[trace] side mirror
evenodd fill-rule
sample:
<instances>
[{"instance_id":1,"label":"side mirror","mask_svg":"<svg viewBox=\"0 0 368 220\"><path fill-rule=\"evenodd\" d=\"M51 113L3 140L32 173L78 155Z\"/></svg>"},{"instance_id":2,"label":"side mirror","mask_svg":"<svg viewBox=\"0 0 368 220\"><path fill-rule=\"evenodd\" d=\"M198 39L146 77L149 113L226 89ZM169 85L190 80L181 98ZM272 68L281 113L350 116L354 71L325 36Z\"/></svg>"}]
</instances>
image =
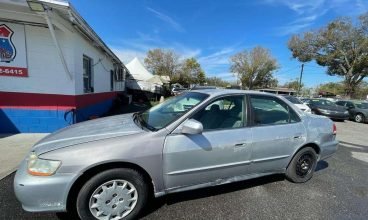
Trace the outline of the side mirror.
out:
<instances>
[{"instance_id":1,"label":"side mirror","mask_svg":"<svg viewBox=\"0 0 368 220\"><path fill-rule=\"evenodd\" d=\"M198 122L199 121L192 119L188 119L190 120L185 121L182 126L181 133L186 134L198 134L202 133L203 129L203 127L202 123Z\"/></svg>"}]
</instances>

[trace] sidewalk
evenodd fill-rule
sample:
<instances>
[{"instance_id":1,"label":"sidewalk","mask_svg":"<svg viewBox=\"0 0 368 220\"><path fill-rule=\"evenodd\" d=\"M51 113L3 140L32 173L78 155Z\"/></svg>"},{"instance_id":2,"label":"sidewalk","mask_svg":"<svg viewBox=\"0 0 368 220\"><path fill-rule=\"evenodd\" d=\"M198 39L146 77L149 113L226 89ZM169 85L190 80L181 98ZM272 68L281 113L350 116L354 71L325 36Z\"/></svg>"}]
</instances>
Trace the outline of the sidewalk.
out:
<instances>
[{"instance_id":1,"label":"sidewalk","mask_svg":"<svg viewBox=\"0 0 368 220\"><path fill-rule=\"evenodd\" d=\"M36 142L48 134L41 133L43 134L0 134L0 180L16 170L19 164L26 155L30 149Z\"/></svg>"}]
</instances>

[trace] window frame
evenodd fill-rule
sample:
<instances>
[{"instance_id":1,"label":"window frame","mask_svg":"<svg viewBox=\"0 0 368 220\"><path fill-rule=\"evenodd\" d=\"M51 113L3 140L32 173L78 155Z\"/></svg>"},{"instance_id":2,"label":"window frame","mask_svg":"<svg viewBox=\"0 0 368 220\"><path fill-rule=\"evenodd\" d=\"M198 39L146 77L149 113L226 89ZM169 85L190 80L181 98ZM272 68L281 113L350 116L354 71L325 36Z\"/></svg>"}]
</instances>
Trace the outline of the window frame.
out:
<instances>
[{"instance_id":1,"label":"window frame","mask_svg":"<svg viewBox=\"0 0 368 220\"><path fill-rule=\"evenodd\" d=\"M91 57L84 55L83 56L83 68L82 66L83 70L82 76L83 78L83 93L93 93L94 91L93 83L94 85L93 78L93 59ZM86 59L88 62L88 70L85 71L89 73L85 74L84 75L84 70L85 68L84 63ZM85 76L87 76L89 84L87 88L86 87L84 79L85 79Z\"/></svg>"},{"instance_id":2,"label":"window frame","mask_svg":"<svg viewBox=\"0 0 368 220\"><path fill-rule=\"evenodd\" d=\"M356 108L355 103L348 101L346 101L345 107L348 107L349 109L355 109ZM347 105L351 105L353 107L351 108Z\"/></svg>"},{"instance_id":3,"label":"window frame","mask_svg":"<svg viewBox=\"0 0 368 220\"><path fill-rule=\"evenodd\" d=\"M193 119L194 114L195 115L206 108L211 104L219 100L224 98L229 97L239 96L243 98L243 104L245 108L244 109L243 114L243 118L246 119L246 123L243 122L241 127L231 128L225 128L211 129L203 130L203 132L208 132L221 131L238 129L242 129L248 127L250 127L250 118L248 102L248 98L246 94L237 93L235 94L227 94L218 96L211 98L202 104L202 106L198 109L197 109L188 116L187 119Z\"/></svg>"},{"instance_id":4,"label":"window frame","mask_svg":"<svg viewBox=\"0 0 368 220\"><path fill-rule=\"evenodd\" d=\"M302 120L298 113L288 104L281 99L277 97L261 94L248 94L248 98L247 99L249 103L248 102L248 106L251 118L249 122L251 127L257 127L276 126L288 125L293 124L300 123ZM265 97L268 99L272 99L277 100L281 102L288 107L289 113L290 115L290 111L294 113L292 114L295 114L297 118L296 122L291 122L280 124L264 124L266 125L260 124L256 124L255 121L255 114L252 107L251 100L252 97Z\"/></svg>"}]
</instances>

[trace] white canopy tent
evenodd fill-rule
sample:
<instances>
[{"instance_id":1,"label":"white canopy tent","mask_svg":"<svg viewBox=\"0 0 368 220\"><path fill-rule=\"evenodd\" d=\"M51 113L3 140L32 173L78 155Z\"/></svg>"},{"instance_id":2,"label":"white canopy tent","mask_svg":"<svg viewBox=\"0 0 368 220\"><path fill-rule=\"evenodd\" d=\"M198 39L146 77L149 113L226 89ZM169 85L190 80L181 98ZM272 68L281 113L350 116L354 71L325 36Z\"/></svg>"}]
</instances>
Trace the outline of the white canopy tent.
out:
<instances>
[{"instance_id":1,"label":"white canopy tent","mask_svg":"<svg viewBox=\"0 0 368 220\"><path fill-rule=\"evenodd\" d=\"M137 57L135 57L132 61L127 64L126 66L130 73L130 76L127 81L127 87L131 89L147 91L155 93L162 93L163 89L162 88L163 83L159 76L154 75L147 70Z\"/></svg>"},{"instance_id":2,"label":"white canopy tent","mask_svg":"<svg viewBox=\"0 0 368 220\"><path fill-rule=\"evenodd\" d=\"M153 77L153 74L149 72L139 60L136 56L132 61L129 62L126 66L130 73L133 78L138 81L146 81Z\"/></svg>"}]
</instances>

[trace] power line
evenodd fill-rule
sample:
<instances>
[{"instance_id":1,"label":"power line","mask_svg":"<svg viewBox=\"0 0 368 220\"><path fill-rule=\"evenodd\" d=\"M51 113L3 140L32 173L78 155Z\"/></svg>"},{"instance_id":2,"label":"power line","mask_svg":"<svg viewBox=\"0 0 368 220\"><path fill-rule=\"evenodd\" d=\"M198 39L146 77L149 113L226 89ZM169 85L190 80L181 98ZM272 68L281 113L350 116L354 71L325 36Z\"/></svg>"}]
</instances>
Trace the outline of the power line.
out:
<instances>
[{"instance_id":1,"label":"power line","mask_svg":"<svg viewBox=\"0 0 368 220\"><path fill-rule=\"evenodd\" d=\"M289 72L298 68L299 68L299 66L295 66L295 67L290 68L280 73L281 72L276 72L275 74L279 75L283 75Z\"/></svg>"}]
</instances>

